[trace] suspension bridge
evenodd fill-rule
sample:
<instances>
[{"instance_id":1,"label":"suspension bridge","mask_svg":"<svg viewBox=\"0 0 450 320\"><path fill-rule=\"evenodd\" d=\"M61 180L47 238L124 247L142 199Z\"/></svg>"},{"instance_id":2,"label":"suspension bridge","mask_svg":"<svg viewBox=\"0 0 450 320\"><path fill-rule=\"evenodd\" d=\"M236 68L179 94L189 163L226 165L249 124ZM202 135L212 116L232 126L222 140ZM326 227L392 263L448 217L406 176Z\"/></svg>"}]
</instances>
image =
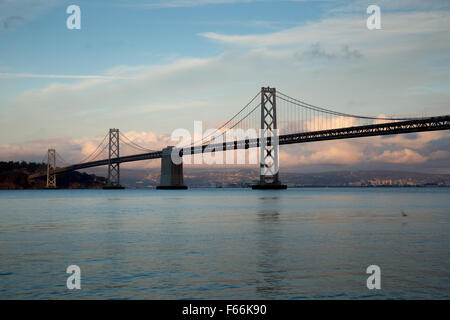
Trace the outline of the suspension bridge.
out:
<instances>
[{"instance_id":1,"label":"suspension bridge","mask_svg":"<svg viewBox=\"0 0 450 320\"><path fill-rule=\"evenodd\" d=\"M313 105L291 97L273 88L263 87L244 107L212 133L186 145L175 147L169 146L161 150L153 150L129 138L117 129L110 129L103 139L92 153L76 164L69 164L53 149L49 149L46 155L47 171L34 174L28 178L33 179L47 176L47 188L56 188L56 175L66 172L101 166L108 166L107 182L104 188L117 189L123 188L120 184L120 163L156 159L161 159L161 168L160 189L186 189L183 177L183 163L174 163L172 156L175 152L182 160L182 156L242 149L259 148L259 158L260 176L259 183L253 186L254 189L285 189L278 176L278 147L282 145L341 139L432 131L450 129L450 115L427 117L404 117L366 116L344 113ZM228 135L233 129L248 133L250 129L258 130L259 136L227 140ZM120 155L121 150L125 149L132 154Z\"/></svg>"}]
</instances>

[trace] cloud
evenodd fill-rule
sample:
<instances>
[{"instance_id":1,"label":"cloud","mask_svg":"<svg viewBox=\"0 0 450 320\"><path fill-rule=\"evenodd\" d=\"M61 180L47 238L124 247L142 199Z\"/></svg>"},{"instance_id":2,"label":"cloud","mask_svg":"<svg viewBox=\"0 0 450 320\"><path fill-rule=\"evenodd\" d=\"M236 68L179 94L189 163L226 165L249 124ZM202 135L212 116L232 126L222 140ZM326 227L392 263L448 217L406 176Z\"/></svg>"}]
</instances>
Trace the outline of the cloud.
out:
<instances>
[{"instance_id":1,"label":"cloud","mask_svg":"<svg viewBox=\"0 0 450 320\"><path fill-rule=\"evenodd\" d=\"M263 34L229 35L210 32L201 33L202 37L227 45L223 53L205 58L181 57L169 63L154 65L124 65L112 67L101 75L80 76L44 74L55 81L50 84L25 91L3 104L0 110L0 129L1 157L7 159L35 156L48 148L48 143L27 143L35 137L46 138L68 136L65 144L57 145L63 156L75 161L92 150L109 127L118 127L147 147L169 145L168 134L177 128L191 128L193 120L203 120L215 123L231 118L263 86L270 85L285 93L313 104L348 113L372 116L380 114L422 113L426 105L427 113L438 114L448 113L450 72L441 66L450 53L450 22L448 12L426 11L383 14L383 30L369 32L365 26L365 16L348 14L329 17L280 31ZM393 164L397 158L406 163L419 163L423 161L449 161L445 154L437 151L444 150L449 137L443 133L436 132L412 136L377 137L360 140L325 142L303 145L282 147L282 165L310 166L318 163L342 166L376 162ZM43 75L31 73L23 77L38 77ZM100 137L95 139L79 137Z\"/></svg>"},{"instance_id":2,"label":"cloud","mask_svg":"<svg viewBox=\"0 0 450 320\"><path fill-rule=\"evenodd\" d=\"M323 143L318 143L322 145L318 148L314 147L306 149L310 150L305 154L305 148L290 148L290 152L281 150L280 154L280 163L284 166L291 166L295 167L307 165L318 165L325 164L342 166L340 165L352 165L361 161L365 157L361 149L349 142L341 142L337 143L327 143L325 149ZM281 146L282 150L285 147Z\"/></svg>"},{"instance_id":3,"label":"cloud","mask_svg":"<svg viewBox=\"0 0 450 320\"><path fill-rule=\"evenodd\" d=\"M449 160L450 158L450 151L438 150L431 153L430 152L429 159L434 160Z\"/></svg>"},{"instance_id":4,"label":"cloud","mask_svg":"<svg viewBox=\"0 0 450 320\"><path fill-rule=\"evenodd\" d=\"M426 1L418 0L377 0L376 2L368 0L354 0L343 6L337 7L331 10L331 12L345 13L352 12L352 13L359 12L357 13L364 12L369 5L374 4L378 5L381 9L382 13L385 11L390 12L395 12L433 10L441 10L450 9L450 5L447 0L430 0Z\"/></svg>"},{"instance_id":5,"label":"cloud","mask_svg":"<svg viewBox=\"0 0 450 320\"><path fill-rule=\"evenodd\" d=\"M247 3L261 1L263 0L164 0L158 1L138 1L140 2L132 1L127 1L127 3L120 3L119 5L133 8L146 9L171 8L195 7L211 5L227 4L242 3Z\"/></svg>"},{"instance_id":6,"label":"cloud","mask_svg":"<svg viewBox=\"0 0 450 320\"><path fill-rule=\"evenodd\" d=\"M450 163L450 153L446 149L450 143L449 134L441 136L434 135L434 132L412 134L417 136L415 140L406 138L402 141L424 140L428 143L419 144L414 147L406 146L398 141L394 144L383 143L384 137L376 137L329 141L284 146L280 146L280 168L299 168L304 171L320 166L326 166L344 169L372 165L381 165L385 169L389 169L391 165L401 165L408 166L420 164L424 168L431 167L440 163ZM41 161L46 157L47 148L55 148L65 162L59 161L58 166L78 163L83 160L89 161L107 158L107 136L98 136L93 138L85 137L77 139L66 138L33 140L18 144L0 145L0 158L4 161L12 160ZM121 156L149 152L153 150L161 150L168 145L176 145L179 141L172 141L169 134L163 134L152 131L137 131L131 130L123 133L127 138L121 137ZM160 167L160 161L151 160L123 164L128 168L156 168ZM190 166L203 167L210 167L205 163ZM231 168L239 168L245 165L227 165ZM252 149L257 157L257 150ZM256 167L256 160L251 166ZM405 138L409 135L399 135ZM184 159L188 164L188 158Z\"/></svg>"},{"instance_id":7,"label":"cloud","mask_svg":"<svg viewBox=\"0 0 450 320\"><path fill-rule=\"evenodd\" d=\"M30 140L19 144L8 144L0 145L0 158L3 161L16 161L20 160L40 162L46 161L47 150L51 148L55 148L59 156L57 160L57 166L63 166L88 161L107 159L108 155L107 142L108 144L107 136L98 136L92 138L86 137L75 139L65 138ZM131 131L123 133L127 138L122 138L121 147L121 156L149 152L152 150L160 150L170 143L170 137L152 132L144 132ZM147 162L141 162L130 166L142 168L150 166ZM160 162L149 164L155 168ZM137 148L133 143L138 145L142 148Z\"/></svg>"},{"instance_id":8,"label":"cloud","mask_svg":"<svg viewBox=\"0 0 450 320\"><path fill-rule=\"evenodd\" d=\"M133 78L115 76L101 75L73 75L51 74L43 74L21 73L4 73L0 72L0 79L73 79L77 80L82 79L88 79L111 80L130 80Z\"/></svg>"},{"instance_id":9,"label":"cloud","mask_svg":"<svg viewBox=\"0 0 450 320\"><path fill-rule=\"evenodd\" d=\"M324 50L321 46L319 42L312 44L309 48L302 52L298 52L295 54L298 59L304 59L310 61L314 59L345 59L349 60L354 59L359 59L363 57L362 53L355 49L350 48L350 46L346 44L342 45L341 49L334 52L328 52Z\"/></svg>"},{"instance_id":10,"label":"cloud","mask_svg":"<svg viewBox=\"0 0 450 320\"><path fill-rule=\"evenodd\" d=\"M55 6L63 4L68 1L50 0L0 0L0 31L7 31L13 29L31 21L32 21L46 12Z\"/></svg>"},{"instance_id":11,"label":"cloud","mask_svg":"<svg viewBox=\"0 0 450 320\"><path fill-rule=\"evenodd\" d=\"M414 149L422 149L434 141L437 141L443 139L449 139L449 134L445 131L432 131L432 132L412 134L410 135L392 135L388 136L380 137L376 139L370 137L370 144L374 147L382 147L388 145L394 147L402 146L407 148Z\"/></svg>"},{"instance_id":12,"label":"cloud","mask_svg":"<svg viewBox=\"0 0 450 320\"><path fill-rule=\"evenodd\" d=\"M280 31L262 34L248 34L244 35L230 34L224 34L213 32L203 32L198 35L208 39L225 44L246 47L262 47L299 46L306 44L317 43L318 41L331 45L354 44L352 45L364 44L371 47L378 47L386 49L380 42L389 42L393 39L398 39L409 36L430 35L437 33L444 33L450 25L450 21L447 20L448 12L445 10L441 11L434 11L390 13L384 14L382 20L383 26L383 30L370 31L365 27L366 19L360 15L349 14L327 18L319 21L310 22ZM404 50L410 47L404 47L405 41L400 41ZM416 43L407 41L411 45L421 45ZM434 46L439 46L439 43L435 43Z\"/></svg>"},{"instance_id":13,"label":"cloud","mask_svg":"<svg viewBox=\"0 0 450 320\"><path fill-rule=\"evenodd\" d=\"M446 151L450 142L450 132L442 131L444 132L427 132L412 134L406 134L387 136L370 137L347 140L341 140L318 142L295 145L281 146L280 163L284 166L300 167L302 170L323 165L338 167L346 167L348 168L357 167L377 166L385 169L389 168L393 165L405 165L404 169L411 166L420 164L424 168L431 167L439 162L445 165L450 163L450 152Z\"/></svg>"},{"instance_id":14,"label":"cloud","mask_svg":"<svg viewBox=\"0 0 450 320\"><path fill-rule=\"evenodd\" d=\"M427 161L427 157L424 156L413 150L409 149L402 149L404 150L394 151L386 150L380 155L374 157L373 161L375 162L405 164L423 163Z\"/></svg>"},{"instance_id":15,"label":"cloud","mask_svg":"<svg viewBox=\"0 0 450 320\"><path fill-rule=\"evenodd\" d=\"M18 26L26 21L25 20L22 16L10 16L5 18L4 17L1 21L0 19L0 26L1 26L5 29L7 29Z\"/></svg>"}]
</instances>

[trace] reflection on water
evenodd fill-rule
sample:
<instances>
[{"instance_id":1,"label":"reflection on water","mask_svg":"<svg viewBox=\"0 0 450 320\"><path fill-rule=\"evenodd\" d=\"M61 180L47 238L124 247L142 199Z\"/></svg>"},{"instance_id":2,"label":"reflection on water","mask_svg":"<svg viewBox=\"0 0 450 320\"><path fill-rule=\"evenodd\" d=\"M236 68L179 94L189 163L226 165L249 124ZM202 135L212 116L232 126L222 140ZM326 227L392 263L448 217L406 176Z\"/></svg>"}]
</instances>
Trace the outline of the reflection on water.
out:
<instances>
[{"instance_id":1,"label":"reflection on water","mask_svg":"<svg viewBox=\"0 0 450 320\"><path fill-rule=\"evenodd\" d=\"M275 299L282 294L282 281L286 271L283 267L282 244L281 240L280 229L278 225L280 213L275 208L279 207L279 196L273 197L258 197L258 204L259 206L257 215L258 227L258 250L257 254L258 258L258 273L261 273L262 281L256 287L256 291L262 298Z\"/></svg>"},{"instance_id":2,"label":"reflection on water","mask_svg":"<svg viewBox=\"0 0 450 320\"><path fill-rule=\"evenodd\" d=\"M234 299L385 298L449 299L450 295L450 219L449 202L450 188L369 188L363 189L351 188L323 189L316 188L276 191L256 191L248 189L196 189L184 191L132 190L94 190L0 191L0 298L61 299L96 298L184 299L191 298ZM372 292L366 288L366 267L372 264L380 265L382 272L382 290ZM66 290L66 267L72 264L80 265L82 275L82 289L77 291Z\"/></svg>"}]
</instances>

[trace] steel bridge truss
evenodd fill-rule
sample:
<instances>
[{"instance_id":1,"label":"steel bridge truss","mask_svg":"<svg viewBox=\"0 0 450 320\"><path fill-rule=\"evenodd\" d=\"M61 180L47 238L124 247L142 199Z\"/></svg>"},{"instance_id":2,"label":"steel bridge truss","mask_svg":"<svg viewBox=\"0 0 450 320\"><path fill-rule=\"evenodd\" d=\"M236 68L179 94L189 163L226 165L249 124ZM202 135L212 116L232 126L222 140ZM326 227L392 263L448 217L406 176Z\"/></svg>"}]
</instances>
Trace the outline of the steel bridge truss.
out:
<instances>
[{"instance_id":1,"label":"steel bridge truss","mask_svg":"<svg viewBox=\"0 0 450 320\"><path fill-rule=\"evenodd\" d=\"M47 158L48 159L47 164L47 181L46 188L56 188L56 150L54 149L48 149L48 153Z\"/></svg>"},{"instance_id":2,"label":"steel bridge truss","mask_svg":"<svg viewBox=\"0 0 450 320\"><path fill-rule=\"evenodd\" d=\"M399 134L442 130L446 130L450 129L450 116L444 116L440 117L435 117L379 124L351 127L329 130L293 134L280 136L280 145L289 144L341 139L356 138L360 137L377 136Z\"/></svg>"},{"instance_id":3,"label":"steel bridge truss","mask_svg":"<svg viewBox=\"0 0 450 320\"><path fill-rule=\"evenodd\" d=\"M277 123L276 100L276 88L263 87L261 90L261 115L260 144L260 185L280 184L278 177L279 165L279 146L275 143L266 143L270 140L277 141L278 134Z\"/></svg>"},{"instance_id":4,"label":"steel bridge truss","mask_svg":"<svg viewBox=\"0 0 450 320\"><path fill-rule=\"evenodd\" d=\"M443 116L439 117L435 117L412 120L362 126L349 127L336 129L308 132L284 135L278 136L279 145L302 143L331 140L375 136L400 134L431 131L446 130L450 130L450 116ZM260 143L259 139L247 139L245 140L235 141L212 145L203 145L201 149L197 147L181 151L180 153L185 155L203 152L207 150L227 150L246 149L259 147ZM267 140L268 145L272 144L270 136Z\"/></svg>"},{"instance_id":5,"label":"steel bridge truss","mask_svg":"<svg viewBox=\"0 0 450 320\"><path fill-rule=\"evenodd\" d=\"M107 186L112 187L120 187L120 163L112 160L120 158L120 154L119 141L120 141L119 134L119 129L109 129L109 143L108 166L108 171Z\"/></svg>"}]
</instances>

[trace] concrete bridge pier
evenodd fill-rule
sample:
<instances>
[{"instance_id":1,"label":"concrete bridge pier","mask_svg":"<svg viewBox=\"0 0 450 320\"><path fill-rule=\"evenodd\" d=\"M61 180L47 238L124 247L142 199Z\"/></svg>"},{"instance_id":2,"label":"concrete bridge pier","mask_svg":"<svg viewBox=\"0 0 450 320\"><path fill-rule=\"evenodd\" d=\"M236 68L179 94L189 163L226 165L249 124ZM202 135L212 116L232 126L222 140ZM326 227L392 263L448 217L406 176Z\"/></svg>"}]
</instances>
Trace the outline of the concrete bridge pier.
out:
<instances>
[{"instance_id":1,"label":"concrete bridge pier","mask_svg":"<svg viewBox=\"0 0 450 320\"><path fill-rule=\"evenodd\" d=\"M173 146L169 146L162 150L161 165L161 171L160 184L156 189L167 190L184 190L189 188L184 185L183 170L183 164L174 164L171 157Z\"/></svg>"}]
</instances>

